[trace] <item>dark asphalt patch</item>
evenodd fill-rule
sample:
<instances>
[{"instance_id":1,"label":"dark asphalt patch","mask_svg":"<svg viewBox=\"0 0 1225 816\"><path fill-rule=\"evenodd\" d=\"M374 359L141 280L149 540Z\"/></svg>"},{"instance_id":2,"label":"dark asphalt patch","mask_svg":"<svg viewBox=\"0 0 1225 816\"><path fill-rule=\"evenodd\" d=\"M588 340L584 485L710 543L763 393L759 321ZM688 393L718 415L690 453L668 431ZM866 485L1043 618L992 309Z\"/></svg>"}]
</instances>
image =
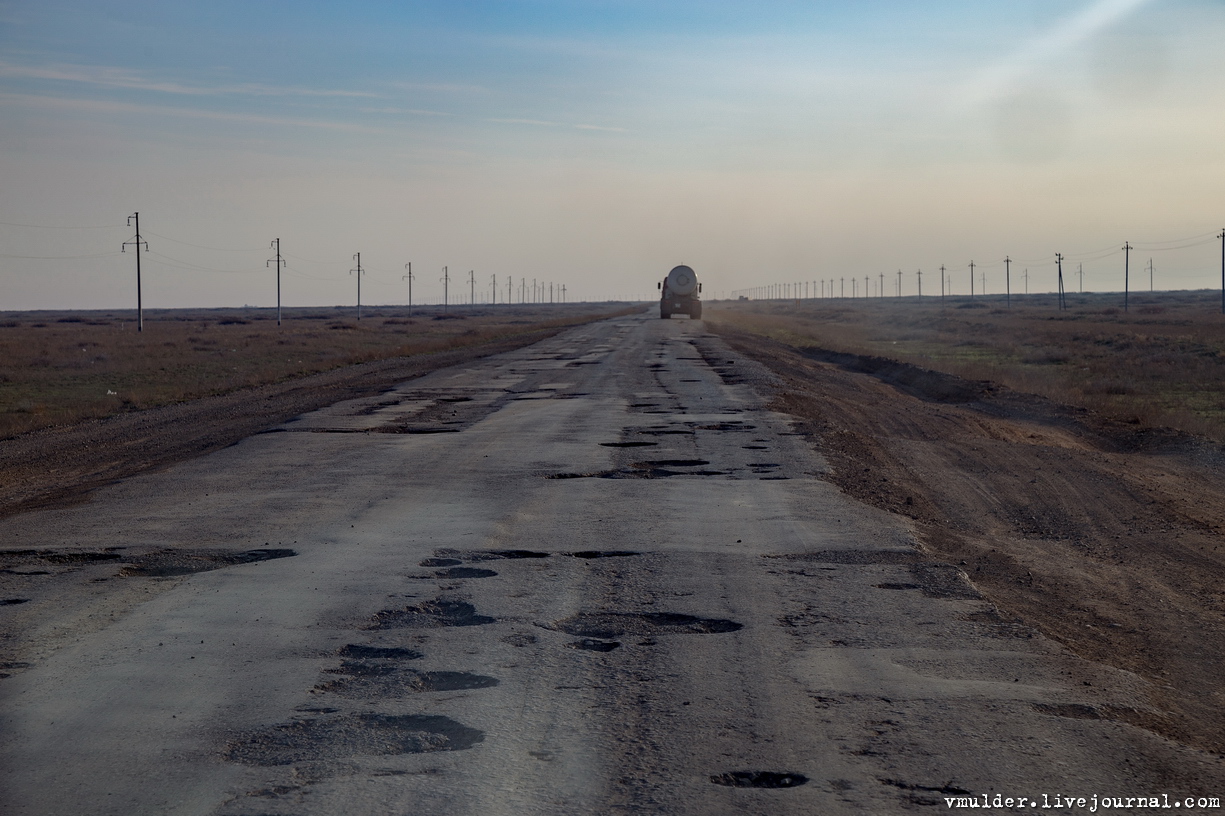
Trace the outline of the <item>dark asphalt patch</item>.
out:
<instances>
[{"instance_id":1,"label":"dark asphalt patch","mask_svg":"<svg viewBox=\"0 0 1225 816\"><path fill-rule=\"evenodd\" d=\"M168 577L186 575L238 565L296 556L296 551L289 549L256 549L242 552L175 550L160 550L125 559L129 563L118 574L123 577Z\"/></svg>"},{"instance_id":2,"label":"dark asphalt patch","mask_svg":"<svg viewBox=\"0 0 1225 816\"><path fill-rule=\"evenodd\" d=\"M437 628L441 627L482 625L497 622L496 618L477 614L472 604L458 601L435 600L397 610L384 610L373 616L372 623L367 629L378 630L401 628Z\"/></svg>"},{"instance_id":3,"label":"dark asphalt patch","mask_svg":"<svg viewBox=\"0 0 1225 816\"><path fill-rule=\"evenodd\" d=\"M740 630L744 625L730 620L702 618L678 613L580 613L554 623L551 628L579 637L609 640L623 635L696 634L727 633Z\"/></svg>"},{"instance_id":4,"label":"dark asphalt patch","mask_svg":"<svg viewBox=\"0 0 1225 816\"><path fill-rule=\"evenodd\" d=\"M793 561L815 562L845 565L879 565L912 564L921 561L923 556L915 551L879 550L865 550L837 549L794 553L772 554L764 555L765 558Z\"/></svg>"},{"instance_id":5,"label":"dark asphalt patch","mask_svg":"<svg viewBox=\"0 0 1225 816\"><path fill-rule=\"evenodd\" d=\"M441 570L436 573L436 578L451 579L461 579L495 577L499 574L495 571L487 569L468 567L454 567L447 569Z\"/></svg>"},{"instance_id":6,"label":"dark asphalt patch","mask_svg":"<svg viewBox=\"0 0 1225 816\"><path fill-rule=\"evenodd\" d=\"M347 676L315 686L316 691L335 694L344 697L361 699L366 698L384 699L403 695L429 692L469 690L493 687L500 683L496 678L464 672L440 671L419 671L402 667L393 661L376 662L358 661L346 661L342 666L328 672Z\"/></svg>"},{"instance_id":7,"label":"dark asphalt patch","mask_svg":"<svg viewBox=\"0 0 1225 816\"><path fill-rule=\"evenodd\" d=\"M588 550L568 553L566 554L572 557L587 559L635 556L642 554L634 551L606 550Z\"/></svg>"},{"instance_id":8,"label":"dark asphalt patch","mask_svg":"<svg viewBox=\"0 0 1225 816\"><path fill-rule=\"evenodd\" d=\"M784 773L764 771L736 771L710 776L710 781L715 784L730 787L779 789L797 787L806 783L808 779L805 775L794 773Z\"/></svg>"},{"instance_id":9,"label":"dark asphalt patch","mask_svg":"<svg viewBox=\"0 0 1225 816\"><path fill-rule=\"evenodd\" d=\"M423 657L422 653L412 649L396 647L381 647L364 645L348 644L338 652L339 656L348 658L363 659L413 660Z\"/></svg>"},{"instance_id":10,"label":"dark asphalt patch","mask_svg":"<svg viewBox=\"0 0 1225 816\"><path fill-rule=\"evenodd\" d=\"M567 647L579 650L605 653L610 652L620 647L622 644L617 641L604 641L586 638L566 644Z\"/></svg>"},{"instance_id":11,"label":"dark asphalt patch","mask_svg":"<svg viewBox=\"0 0 1225 816\"><path fill-rule=\"evenodd\" d=\"M463 725L445 716L413 715L388 715L372 713L360 713L327 718L300 720L241 735L230 743L224 755L230 761L251 765L278 766L310 761L342 759L353 756L385 756L469 749L484 740L484 732Z\"/></svg>"}]
</instances>

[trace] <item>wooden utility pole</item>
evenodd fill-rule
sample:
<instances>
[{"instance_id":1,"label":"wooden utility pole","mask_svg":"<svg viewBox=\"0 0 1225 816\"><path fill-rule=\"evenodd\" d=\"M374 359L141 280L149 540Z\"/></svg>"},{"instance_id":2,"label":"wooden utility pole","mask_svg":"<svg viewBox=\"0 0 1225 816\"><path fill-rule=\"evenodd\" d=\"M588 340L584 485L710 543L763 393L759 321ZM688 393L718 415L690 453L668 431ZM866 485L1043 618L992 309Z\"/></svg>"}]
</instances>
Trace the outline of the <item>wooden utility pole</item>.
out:
<instances>
[{"instance_id":1,"label":"wooden utility pole","mask_svg":"<svg viewBox=\"0 0 1225 816\"><path fill-rule=\"evenodd\" d=\"M1006 306L1010 308L1010 259L1007 255L1005 259L1006 269Z\"/></svg>"},{"instance_id":2,"label":"wooden utility pole","mask_svg":"<svg viewBox=\"0 0 1225 816\"><path fill-rule=\"evenodd\" d=\"M969 265L970 271L970 297L973 298L974 296L974 274L975 262L972 260Z\"/></svg>"},{"instance_id":3,"label":"wooden utility pole","mask_svg":"<svg viewBox=\"0 0 1225 816\"><path fill-rule=\"evenodd\" d=\"M922 278L922 272L920 268L916 273L917 277L918 297L921 298L922 296L922 288L921 284Z\"/></svg>"}]
</instances>

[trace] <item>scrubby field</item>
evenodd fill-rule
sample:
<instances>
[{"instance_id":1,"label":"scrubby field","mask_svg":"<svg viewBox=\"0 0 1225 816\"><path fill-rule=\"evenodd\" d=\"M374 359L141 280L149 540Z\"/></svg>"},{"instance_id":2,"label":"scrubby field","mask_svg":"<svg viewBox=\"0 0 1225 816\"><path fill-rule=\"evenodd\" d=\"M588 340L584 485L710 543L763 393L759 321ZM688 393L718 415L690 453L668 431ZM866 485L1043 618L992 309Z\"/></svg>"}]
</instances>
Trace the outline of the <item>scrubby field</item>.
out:
<instances>
[{"instance_id":1,"label":"scrubby field","mask_svg":"<svg viewBox=\"0 0 1225 816\"><path fill-rule=\"evenodd\" d=\"M1053 295L1013 296L1010 308L1001 297L941 299L937 297L733 303L708 306L708 318L779 340L793 346L884 357L974 380L988 380L1067 404L1091 408L1138 425L1171 427L1225 440L1225 321L1219 292L1163 292L1131 296L1129 311L1124 312L1121 294L1068 295L1068 309L1060 311Z\"/></svg>"},{"instance_id":2,"label":"scrubby field","mask_svg":"<svg viewBox=\"0 0 1225 816\"><path fill-rule=\"evenodd\" d=\"M446 314L433 307L408 316L406 308L366 308L359 322L353 308L287 310L280 327L271 309L163 310L146 312L143 332L138 332L133 311L26 312L0 314L0 438L41 428L278 382L355 363L476 346L491 341L584 322L618 310L608 304L452 308Z\"/></svg>"}]
</instances>

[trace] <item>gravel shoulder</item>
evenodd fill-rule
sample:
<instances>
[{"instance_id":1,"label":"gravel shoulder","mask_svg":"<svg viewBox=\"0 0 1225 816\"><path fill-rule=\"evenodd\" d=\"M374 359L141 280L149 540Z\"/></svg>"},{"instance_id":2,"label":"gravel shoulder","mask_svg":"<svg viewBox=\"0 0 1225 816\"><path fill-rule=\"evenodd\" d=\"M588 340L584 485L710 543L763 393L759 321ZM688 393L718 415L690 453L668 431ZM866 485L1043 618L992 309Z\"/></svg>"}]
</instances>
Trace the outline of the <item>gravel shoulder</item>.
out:
<instances>
[{"instance_id":1,"label":"gravel shoulder","mask_svg":"<svg viewBox=\"0 0 1225 816\"><path fill-rule=\"evenodd\" d=\"M1001 608L1083 656L1151 679L1161 695L1152 705L1166 714L1132 723L1218 754L1225 752L1225 693L1219 679L1225 664L1225 540L1224 456L1220 446L1180 432L1141 428L985 382L973 382L888 360L796 348L714 323L712 327L732 348L766 365L784 382L773 407L790 414L833 468L827 478L856 500L907 518L926 549L936 558L960 565L982 592Z\"/></svg>"}]
</instances>

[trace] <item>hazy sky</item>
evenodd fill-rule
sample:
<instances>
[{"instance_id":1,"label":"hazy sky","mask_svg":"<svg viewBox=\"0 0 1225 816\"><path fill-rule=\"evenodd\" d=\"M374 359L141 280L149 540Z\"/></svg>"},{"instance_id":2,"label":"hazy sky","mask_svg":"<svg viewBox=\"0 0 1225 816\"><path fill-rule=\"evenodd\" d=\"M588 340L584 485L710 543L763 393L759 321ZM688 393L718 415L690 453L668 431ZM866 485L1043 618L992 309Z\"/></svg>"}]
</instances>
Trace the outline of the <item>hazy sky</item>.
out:
<instances>
[{"instance_id":1,"label":"hazy sky","mask_svg":"<svg viewBox=\"0 0 1225 816\"><path fill-rule=\"evenodd\" d=\"M1013 2L625 2L165 2L0 1L0 309L130 306L135 300L134 257L117 251L132 235L124 219L137 210L151 252L143 257L145 306L275 304L268 243L279 236L290 263L282 285L286 306L354 302L353 253L362 253L364 303L403 303L405 262L413 261L415 302L439 300L445 264L466 300L468 271L475 270L479 298L522 278L566 284L571 300L655 296L655 282L677 263L693 265L710 296L757 284L903 273L908 294L921 267L925 293L939 290L938 266L948 266L956 292L969 290L968 261L978 261L989 292L1002 292L1006 253L1036 292L1054 287L1054 252L1065 253L1065 275L1083 265L1086 290L1122 289L1122 242L1131 241L1133 282L1153 258L1157 288L1219 287L1221 247L1213 237L1225 224L1225 1L1214 0L1021 0Z\"/></svg>"}]
</instances>

